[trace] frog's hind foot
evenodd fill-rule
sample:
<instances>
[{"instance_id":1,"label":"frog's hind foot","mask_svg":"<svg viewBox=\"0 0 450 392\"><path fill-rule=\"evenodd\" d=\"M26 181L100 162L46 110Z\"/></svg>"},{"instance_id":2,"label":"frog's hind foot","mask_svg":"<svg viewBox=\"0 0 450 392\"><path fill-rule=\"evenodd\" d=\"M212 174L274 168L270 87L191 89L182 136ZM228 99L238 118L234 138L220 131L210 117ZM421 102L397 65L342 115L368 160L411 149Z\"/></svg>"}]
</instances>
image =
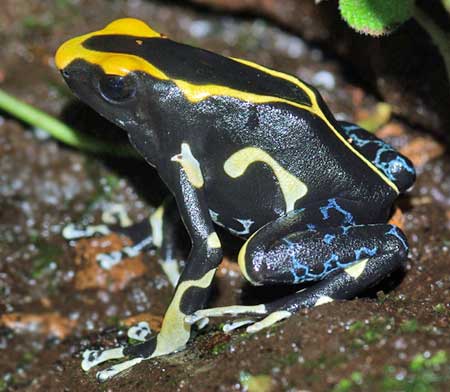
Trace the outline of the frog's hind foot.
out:
<instances>
[{"instance_id":1,"label":"frog's hind foot","mask_svg":"<svg viewBox=\"0 0 450 392\"><path fill-rule=\"evenodd\" d=\"M247 325L246 332L251 333L257 332L291 316L291 313L286 311L278 311L274 309L268 304L259 304L261 305L249 306L240 305L214 308L204 309L197 311L191 315L187 316L184 321L189 324L198 323L202 320L209 317L244 316L251 316L248 318L242 318L225 324L222 329L226 333L227 333Z\"/></svg>"},{"instance_id":2,"label":"frog's hind foot","mask_svg":"<svg viewBox=\"0 0 450 392\"><path fill-rule=\"evenodd\" d=\"M407 255L408 246L404 235L396 226L385 224L375 224L362 226L351 226L344 229L340 228L333 231L333 240L338 241L343 248L338 248L335 256L329 257L325 254L325 268L328 262L335 262L336 268L329 268L328 274L317 275L316 283L308 288L300 290L293 294L269 303L251 306L231 306L199 310L190 315L185 317L185 322L190 324L198 321L205 317L249 316L249 319L240 320L225 325L224 331L227 332L245 325L247 332L254 333L271 326L280 321L288 318L293 314L304 308L311 308L337 300L352 299L368 288L373 286L396 269L401 266ZM298 274L308 272L298 261L301 255L297 257L292 253L293 261L293 267L297 268L292 279L292 283L298 283ZM348 261L344 258L348 249L354 254ZM354 247L345 246L348 240ZM286 246L292 247L293 242L287 242ZM327 227L327 231L333 230ZM250 320L254 318L259 321Z\"/></svg>"}]
</instances>

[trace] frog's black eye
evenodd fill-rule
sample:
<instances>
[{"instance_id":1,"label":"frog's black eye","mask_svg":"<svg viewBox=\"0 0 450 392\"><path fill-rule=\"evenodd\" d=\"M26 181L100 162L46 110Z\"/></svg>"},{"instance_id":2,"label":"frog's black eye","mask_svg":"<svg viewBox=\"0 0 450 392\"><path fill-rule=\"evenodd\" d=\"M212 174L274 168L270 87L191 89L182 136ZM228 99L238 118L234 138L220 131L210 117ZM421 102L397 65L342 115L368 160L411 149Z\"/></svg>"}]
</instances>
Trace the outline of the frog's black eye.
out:
<instances>
[{"instance_id":1,"label":"frog's black eye","mask_svg":"<svg viewBox=\"0 0 450 392\"><path fill-rule=\"evenodd\" d=\"M99 91L102 97L109 102L114 103L121 103L130 99L134 97L136 93L136 82L133 78L129 77L125 77L114 75L104 75L99 79L98 84Z\"/></svg>"}]
</instances>

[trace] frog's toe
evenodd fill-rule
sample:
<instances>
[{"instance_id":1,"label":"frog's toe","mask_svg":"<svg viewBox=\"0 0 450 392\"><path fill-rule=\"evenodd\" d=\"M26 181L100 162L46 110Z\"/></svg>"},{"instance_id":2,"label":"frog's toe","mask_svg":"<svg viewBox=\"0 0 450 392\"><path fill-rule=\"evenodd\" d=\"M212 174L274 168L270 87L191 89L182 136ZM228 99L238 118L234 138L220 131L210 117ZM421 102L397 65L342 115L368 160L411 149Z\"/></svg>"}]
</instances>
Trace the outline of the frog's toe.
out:
<instances>
[{"instance_id":1,"label":"frog's toe","mask_svg":"<svg viewBox=\"0 0 450 392\"><path fill-rule=\"evenodd\" d=\"M78 227L73 224L68 224L63 228L62 233L63 238L67 240L73 240L92 237L95 235L106 235L111 232L108 226L104 225L94 225L83 227Z\"/></svg>"},{"instance_id":2,"label":"frog's toe","mask_svg":"<svg viewBox=\"0 0 450 392\"><path fill-rule=\"evenodd\" d=\"M82 355L83 359L81 364L82 370L87 371L97 365L112 359L119 359L124 357L123 347L115 347L117 348L102 350L86 350Z\"/></svg>"},{"instance_id":3,"label":"frog's toe","mask_svg":"<svg viewBox=\"0 0 450 392\"><path fill-rule=\"evenodd\" d=\"M135 257L141 253L146 247L152 244L152 237L147 237L138 243L131 246L124 246L121 250L108 253L102 253L97 255L96 259L101 268L106 269L111 269L111 268L125 259Z\"/></svg>"},{"instance_id":4,"label":"frog's toe","mask_svg":"<svg viewBox=\"0 0 450 392\"><path fill-rule=\"evenodd\" d=\"M147 358L137 357L111 366L107 368L96 373L96 377L99 382L103 383L120 373L136 365Z\"/></svg>"},{"instance_id":5,"label":"frog's toe","mask_svg":"<svg viewBox=\"0 0 450 392\"><path fill-rule=\"evenodd\" d=\"M233 322L227 323L224 325L222 329L224 333L230 333L230 332L247 325L255 323L255 320L251 319L240 319L242 320L237 320Z\"/></svg>"},{"instance_id":6,"label":"frog's toe","mask_svg":"<svg viewBox=\"0 0 450 392\"><path fill-rule=\"evenodd\" d=\"M129 328L127 332L127 336L132 339L139 341L145 341L151 338L151 331L150 327L148 323L144 321L143 321Z\"/></svg>"},{"instance_id":7,"label":"frog's toe","mask_svg":"<svg viewBox=\"0 0 450 392\"><path fill-rule=\"evenodd\" d=\"M108 270L119 263L122 259L122 252L120 251L112 251L114 252L106 253L101 253L97 255L96 256L96 260L99 265L102 269Z\"/></svg>"},{"instance_id":8,"label":"frog's toe","mask_svg":"<svg viewBox=\"0 0 450 392\"><path fill-rule=\"evenodd\" d=\"M251 333L255 333L261 330L271 326L278 322L291 316L291 313L286 311L276 311L271 313L266 317L261 320L257 321L252 319L241 319L230 323L226 323L223 327L223 332L228 333L234 330L248 325L245 332Z\"/></svg>"},{"instance_id":9,"label":"frog's toe","mask_svg":"<svg viewBox=\"0 0 450 392\"><path fill-rule=\"evenodd\" d=\"M281 310L270 313L268 316L261 320L247 327L246 332L251 333L255 333L260 331L273 325L282 320L289 318L292 314L292 313L287 311Z\"/></svg>"},{"instance_id":10,"label":"frog's toe","mask_svg":"<svg viewBox=\"0 0 450 392\"><path fill-rule=\"evenodd\" d=\"M185 322L192 325L193 324L204 318L211 317L236 316L244 314L247 315L263 315L267 314L267 310L265 305L246 306L242 305L236 305L234 306L219 307L199 310L190 315L185 317Z\"/></svg>"},{"instance_id":11,"label":"frog's toe","mask_svg":"<svg viewBox=\"0 0 450 392\"><path fill-rule=\"evenodd\" d=\"M197 329L200 330L206 327L209 323L209 319L208 317L200 319L196 323Z\"/></svg>"}]
</instances>

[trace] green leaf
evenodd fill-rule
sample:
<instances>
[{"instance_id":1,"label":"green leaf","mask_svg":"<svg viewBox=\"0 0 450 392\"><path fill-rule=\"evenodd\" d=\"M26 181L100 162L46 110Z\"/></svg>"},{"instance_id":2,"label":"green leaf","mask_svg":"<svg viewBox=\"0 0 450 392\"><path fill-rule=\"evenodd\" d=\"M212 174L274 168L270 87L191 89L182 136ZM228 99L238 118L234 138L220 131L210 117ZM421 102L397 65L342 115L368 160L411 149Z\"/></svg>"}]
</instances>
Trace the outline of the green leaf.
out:
<instances>
[{"instance_id":1,"label":"green leaf","mask_svg":"<svg viewBox=\"0 0 450 392\"><path fill-rule=\"evenodd\" d=\"M342 17L356 31L374 36L378 36L392 32L397 27L412 17L414 5L414 0L339 0L339 6Z\"/></svg>"}]
</instances>

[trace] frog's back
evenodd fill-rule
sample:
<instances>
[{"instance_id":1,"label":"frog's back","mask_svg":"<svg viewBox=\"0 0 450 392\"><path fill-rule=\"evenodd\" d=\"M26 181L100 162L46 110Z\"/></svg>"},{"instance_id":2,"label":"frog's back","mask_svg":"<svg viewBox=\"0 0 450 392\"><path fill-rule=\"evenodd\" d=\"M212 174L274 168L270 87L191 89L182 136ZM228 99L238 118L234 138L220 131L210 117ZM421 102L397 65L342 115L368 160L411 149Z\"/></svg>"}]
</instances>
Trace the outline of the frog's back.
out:
<instances>
[{"instance_id":1,"label":"frog's back","mask_svg":"<svg viewBox=\"0 0 450 392\"><path fill-rule=\"evenodd\" d=\"M334 196L364 203L371 202L373 217L367 214L367 219L379 220L378 212L386 210L386 205L392 203L397 194L369 164L350 150L324 123L318 116L283 103L252 106L247 104L232 108L239 102L234 101L225 103L215 122L218 129L207 133L205 143L215 154L206 156L207 186L214 194L213 199L223 204L225 198L230 201L229 210L233 210L234 203L246 210L253 207L265 212L274 211L279 216L281 211L288 207L300 208ZM280 176L285 178L285 183L293 184L297 189L293 206L287 206L283 191L279 186ZM239 116L239 121L233 120L230 116Z\"/></svg>"}]
</instances>

